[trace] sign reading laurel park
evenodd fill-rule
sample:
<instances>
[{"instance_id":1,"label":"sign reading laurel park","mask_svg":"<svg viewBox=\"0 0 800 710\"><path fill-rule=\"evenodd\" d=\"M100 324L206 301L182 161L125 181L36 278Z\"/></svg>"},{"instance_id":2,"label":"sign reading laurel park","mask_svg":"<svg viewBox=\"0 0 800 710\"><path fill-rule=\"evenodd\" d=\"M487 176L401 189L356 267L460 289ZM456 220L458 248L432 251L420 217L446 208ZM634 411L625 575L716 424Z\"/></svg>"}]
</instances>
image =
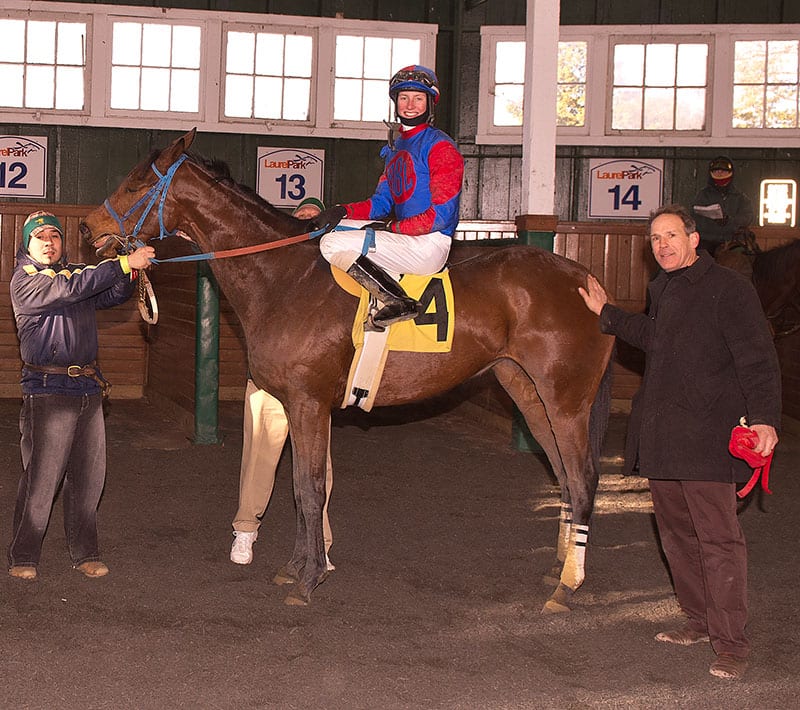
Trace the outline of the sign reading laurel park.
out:
<instances>
[{"instance_id":1,"label":"sign reading laurel park","mask_svg":"<svg viewBox=\"0 0 800 710\"><path fill-rule=\"evenodd\" d=\"M324 150L312 149L277 148L261 147L258 150L257 193L277 208L294 208L304 199L310 196L323 200Z\"/></svg>"},{"instance_id":2,"label":"sign reading laurel park","mask_svg":"<svg viewBox=\"0 0 800 710\"><path fill-rule=\"evenodd\" d=\"M38 136L34 137L2 135L0 139L0 196L10 197L45 198L46 192L47 137Z\"/></svg>"},{"instance_id":3,"label":"sign reading laurel park","mask_svg":"<svg viewBox=\"0 0 800 710\"><path fill-rule=\"evenodd\" d=\"M602 158L590 160L589 204L588 218L636 219L647 219L651 211L661 206L663 182L663 160L659 159L650 160L624 159L611 160Z\"/></svg>"}]
</instances>

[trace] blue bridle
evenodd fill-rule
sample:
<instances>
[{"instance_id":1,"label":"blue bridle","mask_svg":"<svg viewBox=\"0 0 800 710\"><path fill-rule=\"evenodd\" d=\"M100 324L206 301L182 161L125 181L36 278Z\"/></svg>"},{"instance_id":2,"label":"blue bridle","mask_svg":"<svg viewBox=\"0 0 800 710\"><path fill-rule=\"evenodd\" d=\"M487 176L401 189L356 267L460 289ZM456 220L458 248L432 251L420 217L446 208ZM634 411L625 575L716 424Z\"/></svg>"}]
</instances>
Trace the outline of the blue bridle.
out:
<instances>
[{"instance_id":1,"label":"blue bridle","mask_svg":"<svg viewBox=\"0 0 800 710\"><path fill-rule=\"evenodd\" d=\"M109 214L118 224L120 231L119 236L131 242L137 247L143 246L144 242L138 239L138 235L145 220L158 199L158 217L160 234L156 239L162 239L176 234L178 230L168 230L165 226L163 216L164 203L171 183L176 171L188 156L184 153L162 174L153 162L150 167L158 177L158 181L133 205L120 217L107 198L103 204ZM146 204L130 236L125 231L124 222L138 211Z\"/></svg>"}]
</instances>

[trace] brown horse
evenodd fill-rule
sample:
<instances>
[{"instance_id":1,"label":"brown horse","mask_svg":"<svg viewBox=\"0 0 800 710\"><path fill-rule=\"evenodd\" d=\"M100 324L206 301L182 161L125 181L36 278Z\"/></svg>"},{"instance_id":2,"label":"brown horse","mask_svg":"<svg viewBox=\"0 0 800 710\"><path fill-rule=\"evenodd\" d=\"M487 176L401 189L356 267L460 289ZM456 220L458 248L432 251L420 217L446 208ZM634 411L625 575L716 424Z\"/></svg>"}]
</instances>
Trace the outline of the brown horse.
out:
<instances>
[{"instance_id":1,"label":"brown horse","mask_svg":"<svg viewBox=\"0 0 800 710\"><path fill-rule=\"evenodd\" d=\"M456 305L452 351L444 354L390 353L375 405L402 405L445 392L476 374L492 369L525 417L531 431L546 452L561 487L562 510L556 561L551 573L560 579L545 607L545 611L566 611L571 595L583 581L586 538L598 480L597 459L610 405L608 367L614 339L599 332L597 317L587 310L577 290L586 280L586 270L578 264L534 247L473 248L453 248L450 269ZM293 483L297 514L296 541L292 557L276 576L276 583L295 582L285 602L306 605L313 590L326 576L321 513L325 498L325 463L331 411L342 403L354 350L351 333L356 301L335 284L315 242L306 242L264 253L211 261L212 270L241 322L247 342L249 365L255 383L278 398L287 409L293 450ZM169 230L181 230L207 252L269 242L304 233L307 224L277 211L248 188L234 183L219 165L186 154L195 136L192 130L135 168L103 206L90 213L81 226L83 235L103 253L109 252L110 236L126 232L130 224L141 240L162 236Z\"/></svg>"},{"instance_id":2,"label":"brown horse","mask_svg":"<svg viewBox=\"0 0 800 710\"><path fill-rule=\"evenodd\" d=\"M746 239L737 239L723 244L714 252L715 259L721 264L742 273L753 282L775 338L786 336L800 329L800 239L766 251L759 250L754 237Z\"/></svg>"}]
</instances>

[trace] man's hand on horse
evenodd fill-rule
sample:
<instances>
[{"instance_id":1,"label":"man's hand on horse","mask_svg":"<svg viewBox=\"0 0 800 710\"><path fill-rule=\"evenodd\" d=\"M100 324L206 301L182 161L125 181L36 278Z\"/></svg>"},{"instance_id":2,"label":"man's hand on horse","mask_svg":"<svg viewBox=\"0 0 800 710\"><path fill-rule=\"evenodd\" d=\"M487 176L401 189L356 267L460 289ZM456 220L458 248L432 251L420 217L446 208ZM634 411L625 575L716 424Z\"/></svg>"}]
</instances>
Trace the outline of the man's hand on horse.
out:
<instances>
[{"instance_id":1,"label":"man's hand on horse","mask_svg":"<svg viewBox=\"0 0 800 710\"><path fill-rule=\"evenodd\" d=\"M603 307L608 301L608 297L605 291L598 281L592 274L587 275L587 288L579 287L578 290L586 305L593 313L599 315Z\"/></svg>"},{"instance_id":2,"label":"man's hand on horse","mask_svg":"<svg viewBox=\"0 0 800 710\"><path fill-rule=\"evenodd\" d=\"M309 221L308 227L312 231L323 229L327 232L333 230L346 215L346 209L341 206L337 205L319 213L319 214Z\"/></svg>"},{"instance_id":3,"label":"man's hand on horse","mask_svg":"<svg viewBox=\"0 0 800 710\"><path fill-rule=\"evenodd\" d=\"M141 270L142 269L147 269L151 264L151 259L155 258L155 251L153 247L145 245L136 249L136 250L128 255L128 263L131 269Z\"/></svg>"}]
</instances>

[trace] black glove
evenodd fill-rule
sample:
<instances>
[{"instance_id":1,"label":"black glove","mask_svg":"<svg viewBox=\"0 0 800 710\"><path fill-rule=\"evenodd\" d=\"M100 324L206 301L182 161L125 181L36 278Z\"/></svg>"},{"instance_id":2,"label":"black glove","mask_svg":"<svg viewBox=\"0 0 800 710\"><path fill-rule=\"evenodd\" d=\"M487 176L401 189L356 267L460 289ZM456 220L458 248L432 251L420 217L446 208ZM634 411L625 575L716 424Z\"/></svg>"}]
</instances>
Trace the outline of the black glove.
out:
<instances>
[{"instance_id":1,"label":"black glove","mask_svg":"<svg viewBox=\"0 0 800 710\"><path fill-rule=\"evenodd\" d=\"M346 209L339 204L320 213L309 221L308 227L312 231L323 229L327 232L333 230L346 215Z\"/></svg>"},{"instance_id":2,"label":"black glove","mask_svg":"<svg viewBox=\"0 0 800 710\"><path fill-rule=\"evenodd\" d=\"M391 231L389 226L389 222L383 221L374 221L360 227L361 230L372 229L376 231Z\"/></svg>"}]
</instances>

